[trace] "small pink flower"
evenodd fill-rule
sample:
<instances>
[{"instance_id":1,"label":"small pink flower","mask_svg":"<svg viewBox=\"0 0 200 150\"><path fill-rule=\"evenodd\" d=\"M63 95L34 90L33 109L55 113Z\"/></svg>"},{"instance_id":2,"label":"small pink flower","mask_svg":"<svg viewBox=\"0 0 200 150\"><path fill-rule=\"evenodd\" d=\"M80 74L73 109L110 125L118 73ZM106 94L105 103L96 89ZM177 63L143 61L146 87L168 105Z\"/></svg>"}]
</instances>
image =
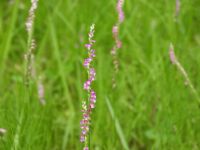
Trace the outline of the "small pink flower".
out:
<instances>
[{"instance_id":1,"label":"small pink flower","mask_svg":"<svg viewBox=\"0 0 200 150\"><path fill-rule=\"evenodd\" d=\"M95 104L94 103L90 103L90 108L94 109L95 108Z\"/></svg>"},{"instance_id":2,"label":"small pink flower","mask_svg":"<svg viewBox=\"0 0 200 150\"><path fill-rule=\"evenodd\" d=\"M86 141L85 140L85 136L81 135L80 140L82 142Z\"/></svg>"},{"instance_id":3,"label":"small pink flower","mask_svg":"<svg viewBox=\"0 0 200 150\"><path fill-rule=\"evenodd\" d=\"M85 90L89 90L90 89L91 81L89 80L84 83L84 88Z\"/></svg>"},{"instance_id":4,"label":"small pink flower","mask_svg":"<svg viewBox=\"0 0 200 150\"><path fill-rule=\"evenodd\" d=\"M115 39L118 35L118 26L114 26L112 30L112 32Z\"/></svg>"},{"instance_id":5,"label":"small pink flower","mask_svg":"<svg viewBox=\"0 0 200 150\"><path fill-rule=\"evenodd\" d=\"M122 42L119 40L117 40L117 48L121 48L122 46Z\"/></svg>"},{"instance_id":6,"label":"small pink flower","mask_svg":"<svg viewBox=\"0 0 200 150\"><path fill-rule=\"evenodd\" d=\"M89 150L89 148L88 147L84 147L84 149L82 150Z\"/></svg>"},{"instance_id":7,"label":"small pink flower","mask_svg":"<svg viewBox=\"0 0 200 150\"><path fill-rule=\"evenodd\" d=\"M86 135L87 133L87 131L86 130L82 130L82 135Z\"/></svg>"},{"instance_id":8,"label":"small pink flower","mask_svg":"<svg viewBox=\"0 0 200 150\"><path fill-rule=\"evenodd\" d=\"M95 54L95 50L93 48L90 52L90 57L94 58L96 55Z\"/></svg>"},{"instance_id":9,"label":"small pink flower","mask_svg":"<svg viewBox=\"0 0 200 150\"><path fill-rule=\"evenodd\" d=\"M84 113L86 114L83 114L83 117L85 121L86 123L89 119L90 118L88 113Z\"/></svg>"},{"instance_id":10,"label":"small pink flower","mask_svg":"<svg viewBox=\"0 0 200 150\"><path fill-rule=\"evenodd\" d=\"M95 80L96 74L95 69L94 68L90 68L89 74L90 76L90 80L93 81Z\"/></svg>"},{"instance_id":11,"label":"small pink flower","mask_svg":"<svg viewBox=\"0 0 200 150\"><path fill-rule=\"evenodd\" d=\"M90 44L85 44L85 47L88 49L90 49L92 45Z\"/></svg>"},{"instance_id":12,"label":"small pink flower","mask_svg":"<svg viewBox=\"0 0 200 150\"><path fill-rule=\"evenodd\" d=\"M85 123L84 120L81 120L80 123L82 125L86 124Z\"/></svg>"},{"instance_id":13,"label":"small pink flower","mask_svg":"<svg viewBox=\"0 0 200 150\"><path fill-rule=\"evenodd\" d=\"M96 101L96 93L92 90L90 94L90 101L93 103L97 102Z\"/></svg>"},{"instance_id":14,"label":"small pink flower","mask_svg":"<svg viewBox=\"0 0 200 150\"><path fill-rule=\"evenodd\" d=\"M88 58L84 60L84 64L83 65L87 68L88 68L92 60L92 58Z\"/></svg>"}]
</instances>

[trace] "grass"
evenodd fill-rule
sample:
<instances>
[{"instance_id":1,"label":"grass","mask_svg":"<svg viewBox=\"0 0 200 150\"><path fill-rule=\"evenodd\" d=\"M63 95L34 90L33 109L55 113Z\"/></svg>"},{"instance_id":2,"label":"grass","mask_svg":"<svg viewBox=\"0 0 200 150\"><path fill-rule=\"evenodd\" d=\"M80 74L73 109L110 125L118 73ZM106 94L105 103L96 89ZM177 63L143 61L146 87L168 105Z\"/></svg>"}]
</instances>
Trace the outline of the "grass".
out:
<instances>
[{"instance_id":1,"label":"grass","mask_svg":"<svg viewBox=\"0 0 200 150\"><path fill-rule=\"evenodd\" d=\"M200 93L200 81L199 77L200 55L199 51L200 43L200 4L199 0L182 0L180 15L177 24L174 20L175 1L138 0L126 0L124 7L126 19L121 28L120 37L123 42L123 47L119 52L120 70L117 77L117 87L114 91L111 87L112 69L113 69L110 51L114 43L112 36L112 27L118 17L115 11L115 0L101 0L97 1L87 0L59 0L39 1L39 7L36 14L34 35L37 41L36 56L36 65L37 71L44 79L46 106L40 105L37 95L37 91L33 84L29 97L23 84L24 74L23 62L26 50L27 36L25 28L25 23L30 5L29 1L16 0L12 5L6 0L0 0L0 7L0 115L0 128L7 128L7 135L0 137L0 150L72 150L81 149L82 146L79 141L79 122L81 118L81 101L84 96L83 83L86 79L86 73L82 65L83 59L86 55L84 44L87 40L87 34L91 23L96 23L96 35L95 33L97 56L96 64L97 72L97 79L95 86L97 93L97 106L93 115L91 139L91 147L95 150L119 150L123 149L138 150L196 150L200 149L200 110L196 97L184 83L184 79L176 67L170 64L168 49L170 43L174 43L176 55L188 74L199 95Z\"/></svg>"}]
</instances>

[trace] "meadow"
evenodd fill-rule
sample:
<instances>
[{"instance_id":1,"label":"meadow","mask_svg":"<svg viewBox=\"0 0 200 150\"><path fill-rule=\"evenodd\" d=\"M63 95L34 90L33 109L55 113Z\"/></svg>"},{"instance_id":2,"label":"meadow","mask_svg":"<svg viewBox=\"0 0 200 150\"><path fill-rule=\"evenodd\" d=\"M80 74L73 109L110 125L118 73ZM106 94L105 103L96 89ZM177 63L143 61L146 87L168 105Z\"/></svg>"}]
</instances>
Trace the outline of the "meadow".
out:
<instances>
[{"instance_id":1,"label":"meadow","mask_svg":"<svg viewBox=\"0 0 200 150\"><path fill-rule=\"evenodd\" d=\"M34 52L35 58L35 67L44 87L45 106L39 101L37 88L35 80L31 80L28 91L24 81L26 69L25 55L27 51L27 43L28 37L25 25L31 5L30 0L0 0L0 127L6 130L6 134L0 133L0 150L78 150L84 148L80 141L80 121L82 116L81 107L82 100L86 98L87 94L83 89L83 85L87 78L87 72L83 66L84 59L88 56L85 45L88 41L88 34L91 24L95 22L95 41L96 56L94 63L96 70L96 80L93 85L97 95L96 107L92 115L92 122L90 138L90 150L200 150L200 105L199 101L200 87L200 0L181 0L180 13L175 18L176 0L126 0L123 8L125 16L124 22L120 26L119 35L122 45L117 54L120 69L116 75L116 88L112 88L113 65L110 51L115 43L112 33L112 29L117 20L116 4L118 0L39 0L35 16L34 33L36 47ZM186 71L196 91L195 95L177 67L170 62L169 53L169 43L173 43L176 56Z\"/></svg>"}]
</instances>

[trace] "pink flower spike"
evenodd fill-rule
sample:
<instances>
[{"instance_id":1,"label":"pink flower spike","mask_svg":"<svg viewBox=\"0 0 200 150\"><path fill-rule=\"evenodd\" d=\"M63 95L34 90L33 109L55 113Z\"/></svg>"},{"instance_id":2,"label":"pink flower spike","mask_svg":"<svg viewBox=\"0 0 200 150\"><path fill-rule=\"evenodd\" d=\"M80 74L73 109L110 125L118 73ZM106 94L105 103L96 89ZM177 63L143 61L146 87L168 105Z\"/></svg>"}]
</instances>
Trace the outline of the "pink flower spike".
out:
<instances>
[{"instance_id":1,"label":"pink flower spike","mask_svg":"<svg viewBox=\"0 0 200 150\"><path fill-rule=\"evenodd\" d=\"M88 50L88 58L85 59L83 65L86 69L88 77L87 81L84 83L83 88L83 89L87 91L88 95L87 101L85 100L83 100L82 105L82 121L81 119L80 124L81 132L80 141L84 143L84 147L83 150L89 150L88 144L90 139L90 132L91 116L92 110L95 106L96 99L96 95L91 86L93 81L94 81L96 76L96 72L94 68L93 69L93 64L91 63L96 55L95 56L95 51L92 47L95 42L93 39L95 29L94 31L95 24L91 25L89 35L88 33L89 39L88 37L89 44L86 44L85 46Z\"/></svg>"},{"instance_id":2,"label":"pink flower spike","mask_svg":"<svg viewBox=\"0 0 200 150\"><path fill-rule=\"evenodd\" d=\"M94 103L90 103L90 106L93 110L95 108L95 104Z\"/></svg>"},{"instance_id":3,"label":"pink flower spike","mask_svg":"<svg viewBox=\"0 0 200 150\"><path fill-rule=\"evenodd\" d=\"M116 84L115 78L117 73L118 73L119 68L119 64L117 56L117 51L122 47L122 43L119 37L119 29L121 24L123 23L124 19L124 15L123 8L124 0L117 0L116 11L117 9L118 19L116 23L113 27L112 30L113 37L115 41L115 43L110 53L111 53L113 59L114 71L112 79L113 84L112 82L113 87L112 85L113 89L114 88Z\"/></svg>"}]
</instances>

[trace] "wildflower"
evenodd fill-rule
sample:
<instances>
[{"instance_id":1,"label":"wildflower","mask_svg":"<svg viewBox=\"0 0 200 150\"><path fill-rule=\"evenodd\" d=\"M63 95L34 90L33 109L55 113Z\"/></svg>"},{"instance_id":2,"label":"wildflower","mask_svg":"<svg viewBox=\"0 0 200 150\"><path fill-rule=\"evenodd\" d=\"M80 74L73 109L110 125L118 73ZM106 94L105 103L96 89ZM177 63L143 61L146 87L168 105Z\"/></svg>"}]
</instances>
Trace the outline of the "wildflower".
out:
<instances>
[{"instance_id":1,"label":"wildflower","mask_svg":"<svg viewBox=\"0 0 200 150\"><path fill-rule=\"evenodd\" d=\"M92 62L96 55L95 54L95 50L91 48L95 42L95 40L93 40L94 32L94 26L93 24L90 28L90 31L88 35L89 37L89 44L86 44L85 46L88 52L88 58L85 59L84 62L83 66L85 67L88 73L88 80L84 83L83 88L83 89L87 91L89 96L88 95L88 100L83 100L82 105L82 119L80 122L81 129L80 142L85 143L85 148L84 146L83 150L89 150L88 144L90 128L91 121L91 117L92 109L96 108L95 107L96 99L96 94L94 90L92 88L92 83L95 79L96 77L96 73L95 69L92 65Z\"/></svg>"},{"instance_id":2,"label":"wildflower","mask_svg":"<svg viewBox=\"0 0 200 150\"><path fill-rule=\"evenodd\" d=\"M115 44L111 50L111 54L113 59L114 70L115 69L112 80L113 84L112 82L112 85L114 89L116 85L115 77L119 69L118 70L119 66L119 63L117 58L117 54L118 48L119 50L122 46L122 43L120 39L119 38L119 28L121 24L122 22L123 24L124 18L124 13L122 8L124 3L124 0L118 0L116 9L118 14L118 20L116 24L116 25L113 26L112 31L113 37L115 41Z\"/></svg>"}]
</instances>

